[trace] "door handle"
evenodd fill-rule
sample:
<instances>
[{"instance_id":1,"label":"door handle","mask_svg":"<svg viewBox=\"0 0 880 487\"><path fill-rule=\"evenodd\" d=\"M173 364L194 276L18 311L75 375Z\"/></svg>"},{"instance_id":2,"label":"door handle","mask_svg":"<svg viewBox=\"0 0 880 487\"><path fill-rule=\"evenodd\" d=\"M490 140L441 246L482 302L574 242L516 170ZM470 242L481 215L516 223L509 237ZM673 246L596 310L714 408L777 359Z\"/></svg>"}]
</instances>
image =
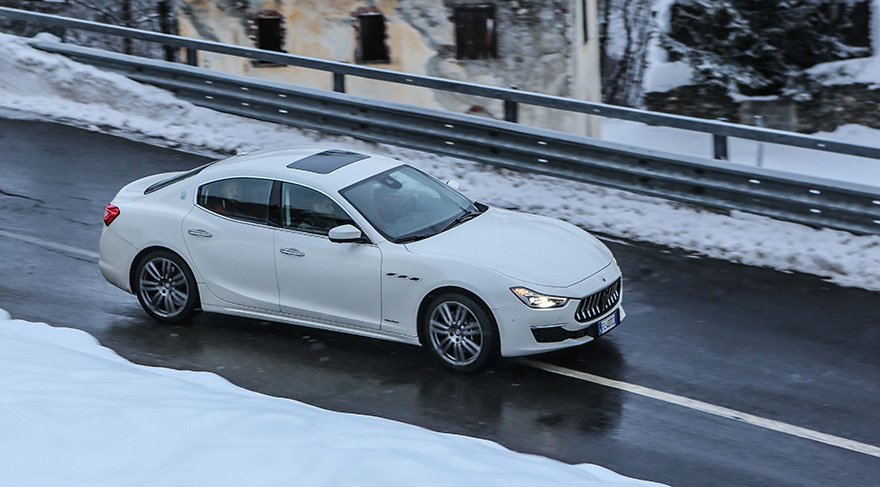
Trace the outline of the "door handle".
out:
<instances>
[{"instance_id":1,"label":"door handle","mask_svg":"<svg viewBox=\"0 0 880 487\"><path fill-rule=\"evenodd\" d=\"M199 237L212 237L212 234L210 232L200 229L190 229L186 232L191 235Z\"/></svg>"},{"instance_id":2,"label":"door handle","mask_svg":"<svg viewBox=\"0 0 880 487\"><path fill-rule=\"evenodd\" d=\"M280 251L282 254L294 256L299 257L304 257L305 253L297 249L293 248L281 248Z\"/></svg>"}]
</instances>

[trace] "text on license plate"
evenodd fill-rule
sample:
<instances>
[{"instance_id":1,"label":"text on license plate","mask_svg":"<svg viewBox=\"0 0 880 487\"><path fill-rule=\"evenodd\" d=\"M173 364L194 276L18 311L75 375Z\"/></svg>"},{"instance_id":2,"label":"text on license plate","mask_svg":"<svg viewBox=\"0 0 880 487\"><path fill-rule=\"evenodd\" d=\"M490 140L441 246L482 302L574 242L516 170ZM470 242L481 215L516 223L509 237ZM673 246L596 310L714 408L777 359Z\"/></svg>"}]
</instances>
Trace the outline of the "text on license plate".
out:
<instances>
[{"instance_id":1,"label":"text on license plate","mask_svg":"<svg viewBox=\"0 0 880 487\"><path fill-rule=\"evenodd\" d=\"M597 327L598 335L602 335L609 331L619 324L618 311L615 311L614 313L599 322Z\"/></svg>"}]
</instances>

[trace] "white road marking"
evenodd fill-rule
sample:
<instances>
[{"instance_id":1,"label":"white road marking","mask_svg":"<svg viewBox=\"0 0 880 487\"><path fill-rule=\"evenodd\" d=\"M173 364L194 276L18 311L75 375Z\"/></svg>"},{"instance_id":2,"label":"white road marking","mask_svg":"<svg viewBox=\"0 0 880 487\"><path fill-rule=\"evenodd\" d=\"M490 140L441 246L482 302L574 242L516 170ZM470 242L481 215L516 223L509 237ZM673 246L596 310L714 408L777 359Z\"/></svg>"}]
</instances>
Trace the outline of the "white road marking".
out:
<instances>
[{"instance_id":1,"label":"white road marking","mask_svg":"<svg viewBox=\"0 0 880 487\"><path fill-rule=\"evenodd\" d=\"M599 240L612 242L626 246L633 246L633 243L628 241L622 240L617 238L606 236L602 236L596 235L596 236Z\"/></svg>"},{"instance_id":2,"label":"white road marking","mask_svg":"<svg viewBox=\"0 0 880 487\"><path fill-rule=\"evenodd\" d=\"M637 385L611 379L530 359L520 359L521 362L532 367L552 373L590 382L643 396L721 417L738 421L771 430L880 458L880 447L824 433L778 421L764 418L735 410ZM98 253L25 235L10 232L0 229L0 236L9 238L93 259L99 259Z\"/></svg>"},{"instance_id":3,"label":"white road marking","mask_svg":"<svg viewBox=\"0 0 880 487\"><path fill-rule=\"evenodd\" d=\"M15 233L0 229L0 237L5 237L37 245L42 247L65 252L90 259L99 259L99 253L81 249L63 244L53 242L39 238Z\"/></svg>"},{"instance_id":4,"label":"white road marking","mask_svg":"<svg viewBox=\"0 0 880 487\"><path fill-rule=\"evenodd\" d=\"M706 413L794 436L880 458L880 447L824 433L778 421L764 418L735 410L629 383L615 380L530 359L521 359L520 362L535 368L556 374L590 382L688 408Z\"/></svg>"}]
</instances>

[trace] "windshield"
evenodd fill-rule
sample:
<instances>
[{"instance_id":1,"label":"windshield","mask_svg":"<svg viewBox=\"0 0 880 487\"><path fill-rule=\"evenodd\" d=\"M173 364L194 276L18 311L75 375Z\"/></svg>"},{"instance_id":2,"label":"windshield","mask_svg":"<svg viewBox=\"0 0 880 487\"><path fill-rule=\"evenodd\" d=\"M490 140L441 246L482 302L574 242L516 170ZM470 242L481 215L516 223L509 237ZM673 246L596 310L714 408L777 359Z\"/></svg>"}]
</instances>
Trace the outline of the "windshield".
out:
<instances>
[{"instance_id":1,"label":"windshield","mask_svg":"<svg viewBox=\"0 0 880 487\"><path fill-rule=\"evenodd\" d=\"M400 243L429 237L445 230L468 215L480 213L474 203L445 184L409 166L403 165L349 186L340 192L370 223L379 232L390 241Z\"/></svg>"}]
</instances>

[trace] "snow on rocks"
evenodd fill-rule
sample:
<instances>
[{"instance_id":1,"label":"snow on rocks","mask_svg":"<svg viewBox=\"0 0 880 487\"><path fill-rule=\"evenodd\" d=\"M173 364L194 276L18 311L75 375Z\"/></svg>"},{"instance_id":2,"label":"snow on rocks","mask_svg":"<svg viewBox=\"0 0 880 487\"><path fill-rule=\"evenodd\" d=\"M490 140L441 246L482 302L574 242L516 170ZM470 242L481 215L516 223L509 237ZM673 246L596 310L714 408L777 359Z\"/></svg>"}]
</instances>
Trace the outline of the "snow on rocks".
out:
<instances>
[{"instance_id":1,"label":"snow on rocks","mask_svg":"<svg viewBox=\"0 0 880 487\"><path fill-rule=\"evenodd\" d=\"M599 233L680 248L719 259L821 276L841 285L880 290L880 236L856 236L840 231L823 230L741 213L720 214L641 195L548 177L508 171L467 161L262 122L207 110L174 98L170 93L58 56L31 49L22 39L0 34L0 108L15 110L6 117L54 120L137 139L212 154L293 145L332 145L387 155L412 164L441 179L460 179L465 194L488 204L558 217Z\"/></svg>"},{"instance_id":2,"label":"snow on rocks","mask_svg":"<svg viewBox=\"0 0 880 487\"><path fill-rule=\"evenodd\" d=\"M693 68L686 61L669 61L667 52L660 46L660 34L669 31L671 11L674 0L654 0L652 8L655 16L655 27L647 51L646 68L643 85L644 92L663 92L691 84L694 76Z\"/></svg>"},{"instance_id":3,"label":"snow on rocks","mask_svg":"<svg viewBox=\"0 0 880 487\"><path fill-rule=\"evenodd\" d=\"M871 0L872 17L869 23L871 27L872 50L873 55L869 57L851 59L820 64L812 67L806 72L821 83L830 85L839 84L864 83L874 86L880 85L880 0Z\"/></svg>"}]
</instances>

